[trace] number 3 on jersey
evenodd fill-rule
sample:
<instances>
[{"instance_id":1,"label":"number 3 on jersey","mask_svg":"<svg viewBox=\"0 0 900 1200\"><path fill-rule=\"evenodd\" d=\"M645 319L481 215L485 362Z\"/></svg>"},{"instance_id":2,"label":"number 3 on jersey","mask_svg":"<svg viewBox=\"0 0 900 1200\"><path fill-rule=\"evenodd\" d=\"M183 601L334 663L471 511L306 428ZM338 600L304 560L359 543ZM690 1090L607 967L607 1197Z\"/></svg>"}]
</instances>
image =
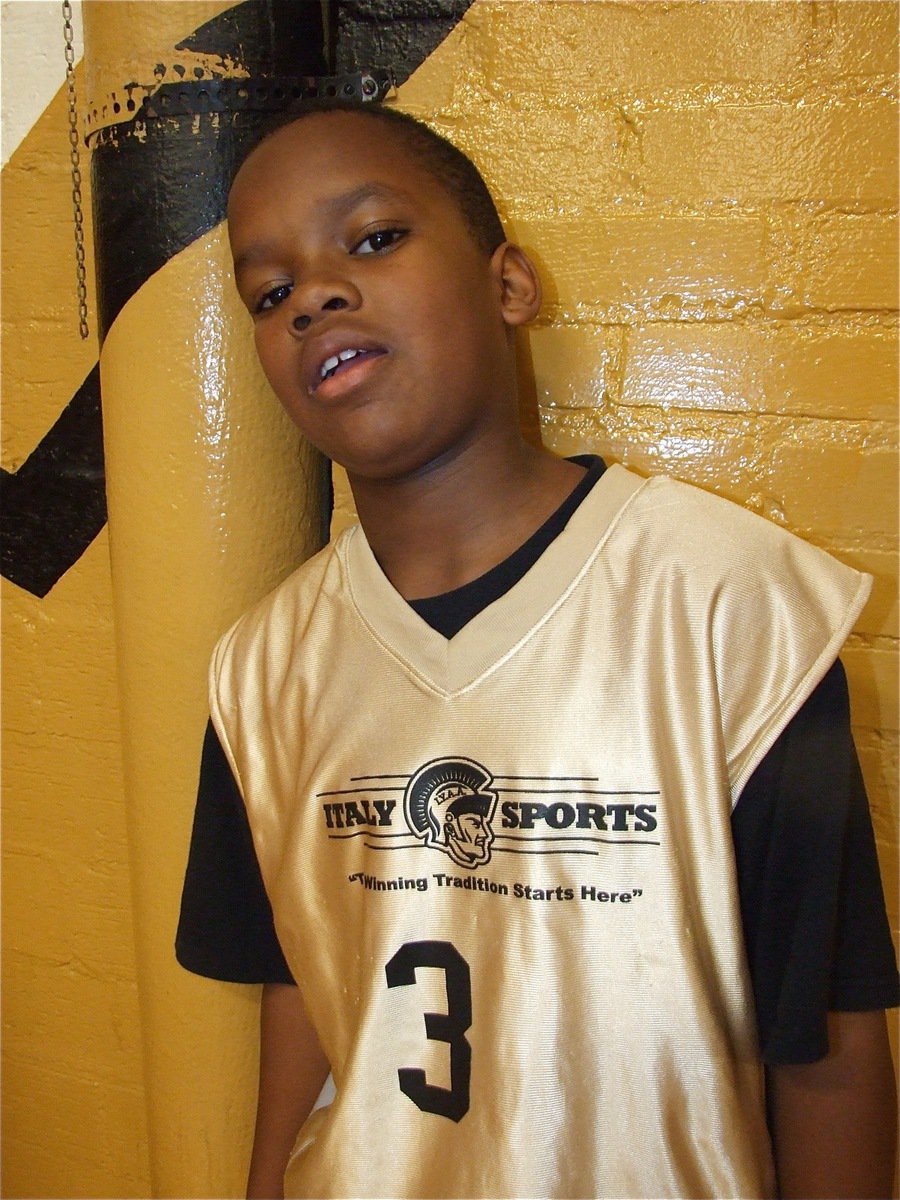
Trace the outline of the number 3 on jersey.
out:
<instances>
[{"instance_id":1,"label":"number 3 on jersey","mask_svg":"<svg viewBox=\"0 0 900 1200\"><path fill-rule=\"evenodd\" d=\"M450 1050L450 1089L429 1084L423 1069L406 1067L397 1070L400 1090L413 1101L420 1110L436 1114L459 1122L469 1109L471 1049L465 1035L471 1024L472 1011L470 971L467 963L451 943L439 941L406 942L385 966L388 988L415 985L417 967L441 968L445 975L448 1009L446 1013L424 1012L426 1039L448 1043Z\"/></svg>"}]
</instances>

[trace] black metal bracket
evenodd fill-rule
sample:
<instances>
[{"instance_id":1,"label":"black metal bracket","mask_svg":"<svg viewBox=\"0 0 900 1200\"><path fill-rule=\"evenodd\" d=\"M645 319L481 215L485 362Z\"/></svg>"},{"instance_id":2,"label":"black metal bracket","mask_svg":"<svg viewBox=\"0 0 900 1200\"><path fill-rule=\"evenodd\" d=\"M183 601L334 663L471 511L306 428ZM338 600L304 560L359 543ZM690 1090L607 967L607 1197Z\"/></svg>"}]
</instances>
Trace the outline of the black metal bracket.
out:
<instances>
[{"instance_id":1,"label":"black metal bracket","mask_svg":"<svg viewBox=\"0 0 900 1200\"><path fill-rule=\"evenodd\" d=\"M161 85L145 98L127 121L108 124L87 131L86 144L91 148L114 139L139 122L170 117L216 113L291 111L312 99L333 98L367 103L382 101L394 85L394 77L390 68L373 68L366 71L342 75L241 77L172 82Z\"/></svg>"}]
</instances>

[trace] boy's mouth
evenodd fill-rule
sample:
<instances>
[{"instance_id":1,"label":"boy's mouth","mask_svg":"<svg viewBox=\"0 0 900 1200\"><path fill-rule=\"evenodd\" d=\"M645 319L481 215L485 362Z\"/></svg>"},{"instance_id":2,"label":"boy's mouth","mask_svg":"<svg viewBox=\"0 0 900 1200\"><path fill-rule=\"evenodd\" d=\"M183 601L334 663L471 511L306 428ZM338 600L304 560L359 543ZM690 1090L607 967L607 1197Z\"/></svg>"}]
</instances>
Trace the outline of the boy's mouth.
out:
<instances>
[{"instance_id":1,"label":"boy's mouth","mask_svg":"<svg viewBox=\"0 0 900 1200\"><path fill-rule=\"evenodd\" d=\"M329 356L324 360L319 368L318 379L314 382L314 391L325 381L346 370L353 365L361 363L365 360L382 355L386 352L379 348L362 349L362 348L347 347Z\"/></svg>"}]
</instances>

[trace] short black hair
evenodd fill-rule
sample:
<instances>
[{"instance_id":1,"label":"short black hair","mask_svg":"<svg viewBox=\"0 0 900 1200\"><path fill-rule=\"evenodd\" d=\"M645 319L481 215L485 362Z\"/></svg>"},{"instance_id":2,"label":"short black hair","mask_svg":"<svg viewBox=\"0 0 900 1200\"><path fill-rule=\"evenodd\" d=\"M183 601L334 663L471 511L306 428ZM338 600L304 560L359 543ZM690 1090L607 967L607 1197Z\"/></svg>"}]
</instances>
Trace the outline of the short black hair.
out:
<instances>
[{"instance_id":1,"label":"short black hair","mask_svg":"<svg viewBox=\"0 0 900 1200\"><path fill-rule=\"evenodd\" d=\"M279 130L311 116L336 112L346 112L383 123L393 129L409 154L448 194L458 207L468 228L480 250L489 257L506 238L494 200L478 169L466 154L423 122L401 111L378 102L363 103L345 99L323 98L305 101L295 109L282 113L276 121L265 128L258 139L250 146L243 160L248 159L255 149Z\"/></svg>"}]
</instances>

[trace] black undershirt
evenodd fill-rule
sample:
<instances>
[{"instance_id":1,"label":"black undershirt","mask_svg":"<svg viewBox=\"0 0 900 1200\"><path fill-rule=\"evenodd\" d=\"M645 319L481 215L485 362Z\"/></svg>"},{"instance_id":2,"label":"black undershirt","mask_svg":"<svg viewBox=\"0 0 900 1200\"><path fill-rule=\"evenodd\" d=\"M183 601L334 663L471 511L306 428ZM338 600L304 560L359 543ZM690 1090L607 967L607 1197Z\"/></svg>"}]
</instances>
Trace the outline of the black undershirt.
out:
<instances>
[{"instance_id":1,"label":"black undershirt","mask_svg":"<svg viewBox=\"0 0 900 1200\"><path fill-rule=\"evenodd\" d=\"M756 1006L762 1056L768 1064L813 1061L827 1053L826 1014L829 1010L861 1010L891 1007L900 998L867 801L850 732L848 696L843 668L836 662L748 781L733 813L732 824L743 929ZM263 885L243 802L211 724L204 742L199 791L176 945L177 960L190 971L214 978L247 983L293 983L275 931L270 904ZM414 610L435 629L449 639L482 610L505 594L526 572L561 531L604 470L602 460L588 456L574 459L587 470L568 498L519 550L486 574L454 591L410 603Z\"/></svg>"},{"instance_id":2,"label":"black undershirt","mask_svg":"<svg viewBox=\"0 0 900 1200\"><path fill-rule=\"evenodd\" d=\"M435 630L449 640L490 604L502 597L519 581L567 525L573 514L605 471L605 463L598 456L574 456L571 461L585 468L583 477L564 501L520 548L498 565L476 579L452 591L428 598L410 601L412 609Z\"/></svg>"}]
</instances>

